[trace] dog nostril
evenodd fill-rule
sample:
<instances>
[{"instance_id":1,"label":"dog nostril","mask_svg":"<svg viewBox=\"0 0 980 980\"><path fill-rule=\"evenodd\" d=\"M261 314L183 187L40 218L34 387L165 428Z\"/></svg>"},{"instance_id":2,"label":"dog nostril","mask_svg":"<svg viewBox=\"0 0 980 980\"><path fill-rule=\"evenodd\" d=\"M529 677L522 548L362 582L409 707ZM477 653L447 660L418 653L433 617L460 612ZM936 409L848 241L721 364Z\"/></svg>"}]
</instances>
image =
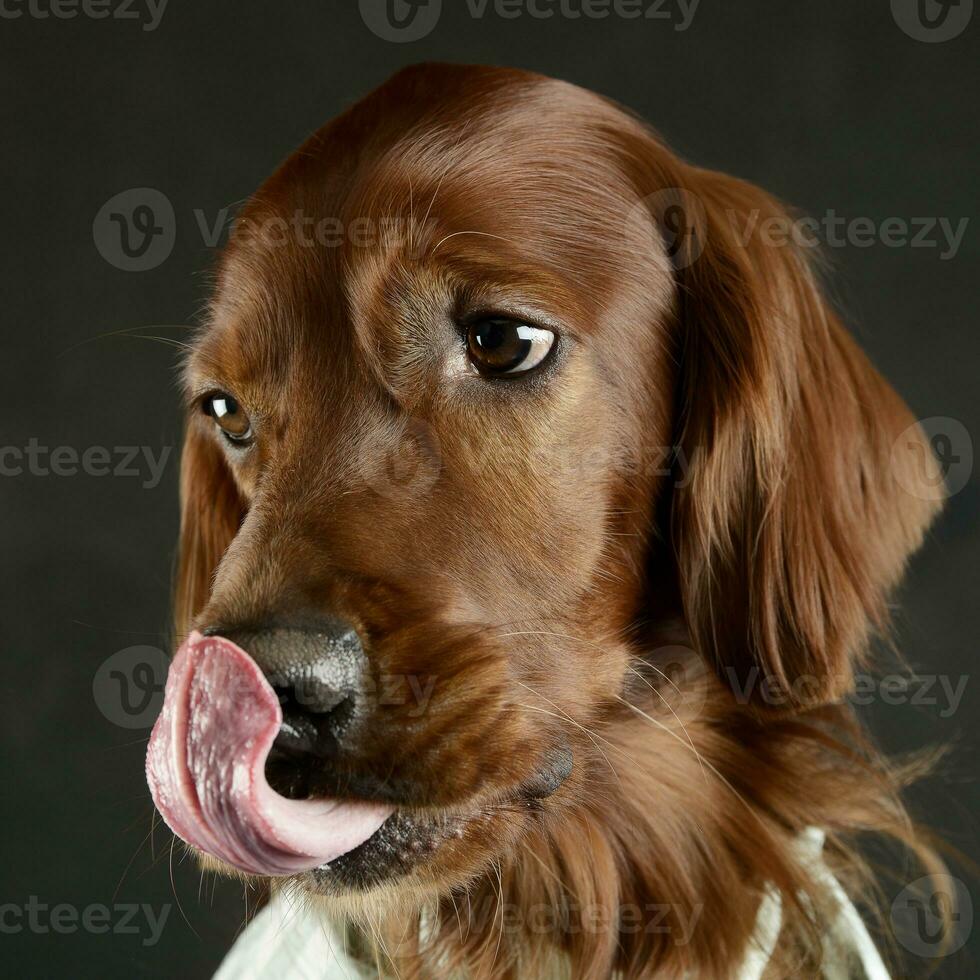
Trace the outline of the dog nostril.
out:
<instances>
[{"instance_id":1,"label":"dog nostril","mask_svg":"<svg viewBox=\"0 0 980 980\"><path fill-rule=\"evenodd\" d=\"M278 687L275 689L281 703L283 721L275 741L276 747L291 754L315 754L318 748L319 734L312 718L300 709L291 695L291 689Z\"/></svg>"},{"instance_id":2,"label":"dog nostril","mask_svg":"<svg viewBox=\"0 0 980 980\"><path fill-rule=\"evenodd\" d=\"M340 735L353 712L354 702L352 693L328 690L317 684L300 682L296 684L272 684L280 701L283 721L274 745L280 750L294 756L306 755L324 759L335 752Z\"/></svg>"},{"instance_id":3,"label":"dog nostril","mask_svg":"<svg viewBox=\"0 0 980 980\"><path fill-rule=\"evenodd\" d=\"M354 697L348 694L318 690L312 697L304 691L304 685L272 684L279 698L283 720L266 763L266 778L273 789L287 798L300 799L313 795L325 775L323 763L337 756L341 737L354 712Z\"/></svg>"}]
</instances>

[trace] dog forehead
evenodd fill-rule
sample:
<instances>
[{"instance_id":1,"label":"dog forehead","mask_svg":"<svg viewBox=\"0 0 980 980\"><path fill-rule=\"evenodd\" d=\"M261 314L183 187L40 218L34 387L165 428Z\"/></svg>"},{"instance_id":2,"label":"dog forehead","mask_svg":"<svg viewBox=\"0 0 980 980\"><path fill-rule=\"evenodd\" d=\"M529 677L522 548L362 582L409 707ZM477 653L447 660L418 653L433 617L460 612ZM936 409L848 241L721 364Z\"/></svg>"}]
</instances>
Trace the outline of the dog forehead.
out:
<instances>
[{"instance_id":1,"label":"dog forehead","mask_svg":"<svg viewBox=\"0 0 980 980\"><path fill-rule=\"evenodd\" d=\"M241 226L283 232L294 246L300 240L347 260L356 260L358 249L382 244L393 236L419 237L428 230L450 234L477 231L513 241L529 239L561 246L572 261L620 236L622 221L635 197L626 185L619 134L636 126L624 112L596 95L569 84L522 71L451 65L425 65L405 70L321 128L285 160L266 181L243 210ZM268 234L257 239L264 247L277 236Z\"/></svg>"},{"instance_id":2,"label":"dog forehead","mask_svg":"<svg viewBox=\"0 0 980 980\"><path fill-rule=\"evenodd\" d=\"M355 380L364 372L378 376L371 363L386 331L391 338L399 331L397 319L384 314L407 303L424 312L464 291L469 283L501 284L500 295L513 295L572 319L579 331L590 332L609 310L632 301L623 291L636 278L625 274L629 257L623 247L633 204L609 131L628 122L624 114L599 98L576 87L525 73L454 66L424 66L400 74L315 134L268 179L243 209L222 259L201 359L226 362L232 352L243 377L262 376L282 388L297 363L307 372Z\"/></svg>"}]
</instances>

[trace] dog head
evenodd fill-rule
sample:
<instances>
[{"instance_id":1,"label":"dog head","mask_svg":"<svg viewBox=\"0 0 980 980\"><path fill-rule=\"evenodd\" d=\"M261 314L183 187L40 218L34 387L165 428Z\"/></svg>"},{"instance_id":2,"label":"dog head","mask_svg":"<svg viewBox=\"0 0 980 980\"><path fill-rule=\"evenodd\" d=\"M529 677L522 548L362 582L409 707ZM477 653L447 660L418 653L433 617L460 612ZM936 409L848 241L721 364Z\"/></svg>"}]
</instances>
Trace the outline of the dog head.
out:
<instances>
[{"instance_id":1,"label":"dog head","mask_svg":"<svg viewBox=\"0 0 980 980\"><path fill-rule=\"evenodd\" d=\"M658 658L669 626L692 653L678 684L708 664L711 689L725 691L757 670L786 692L780 710L792 712L841 698L873 630L884 623L885 598L933 512L928 451L910 413L859 352L821 296L800 244L762 240L750 228L786 212L756 187L684 163L625 111L574 86L517 71L425 65L400 74L311 137L245 206L220 265L210 316L187 361L188 422L183 460L178 625L236 640L265 672L283 702L284 728L268 767L271 784L287 795L380 801L396 810L375 836L329 865L301 876L307 888L340 896L402 886L442 893L464 885L515 846L530 825L595 805L603 747L592 733L624 713L632 686L666 674Z\"/></svg>"}]
</instances>

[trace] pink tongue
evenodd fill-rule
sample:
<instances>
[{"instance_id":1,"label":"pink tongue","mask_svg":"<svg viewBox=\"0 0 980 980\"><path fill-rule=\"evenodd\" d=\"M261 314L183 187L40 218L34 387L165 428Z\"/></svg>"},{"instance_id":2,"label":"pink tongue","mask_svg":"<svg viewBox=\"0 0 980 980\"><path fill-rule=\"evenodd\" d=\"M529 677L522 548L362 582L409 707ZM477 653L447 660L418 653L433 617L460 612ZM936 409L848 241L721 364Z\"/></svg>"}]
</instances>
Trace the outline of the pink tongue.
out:
<instances>
[{"instance_id":1,"label":"pink tongue","mask_svg":"<svg viewBox=\"0 0 980 980\"><path fill-rule=\"evenodd\" d=\"M289 800L272 791L264 776L265 761L283 720L278 699L255 662L240 648L226 639L193 633L183 645L171 665L163 709L150 737L146 764L147 780L156 806L170 828L185 841L246 872L267 875L288 875L326 864L367 840L388 818L393 808L383 804L333 800Z\"/></svg>"}]
</instances>

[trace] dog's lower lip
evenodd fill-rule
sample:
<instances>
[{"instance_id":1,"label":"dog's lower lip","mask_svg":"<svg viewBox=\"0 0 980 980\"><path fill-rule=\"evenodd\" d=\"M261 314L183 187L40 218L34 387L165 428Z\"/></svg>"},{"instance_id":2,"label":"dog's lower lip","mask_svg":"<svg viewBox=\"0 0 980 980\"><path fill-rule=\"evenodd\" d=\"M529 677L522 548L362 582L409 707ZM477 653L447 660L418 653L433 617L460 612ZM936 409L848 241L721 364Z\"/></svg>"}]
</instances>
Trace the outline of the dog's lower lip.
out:
<instances>
[{"instance_id":1,"label":"dog's lower lip","mask_svg":"<svg viewBox=\"0 0 980 980\"><path fill-rule=\"evenodd\" d=\"M383 837L387 828L391 822L399 817L400 811L396 810L387 816L380 826L366 839L354 847L333 859L322 863L308 870L326 872L341 859L352 859L362 850L369 847Z\"/></svg>"},{"instance_id":2,"label":"dog's lower lip","mask_svg":"<svg viewBox=\"0 0 980 980\"><path fill-rule=\"evenodd\" d=\"M544 799L554 794L568 778L571 774L574 761L572 750L564 743L551 749L546 755L543 763L539 771L521 786L521 794L525 799L534 800Z\"/></svg>"},{"instance_id":3,"label":"dog's lower lip","mask_svg":"<svg viewBox=\"0 0 980 980\"><path fill-rule=\"evenodd\" d=\"M366 841L336 859L310 871L305 883L315 892L335 894L361 890L412 872L446 842L463 837L467 824L492 817L494 808L474 804L471 809L438 811L425 816L413 806L397 808ZM510 805L509 812L519 805L530 815L543 809L543 800L556 792L572 772L573 756L569 746L559 744L547 752L538 771L496 802Z\"/></svg>"}]
</instances>

